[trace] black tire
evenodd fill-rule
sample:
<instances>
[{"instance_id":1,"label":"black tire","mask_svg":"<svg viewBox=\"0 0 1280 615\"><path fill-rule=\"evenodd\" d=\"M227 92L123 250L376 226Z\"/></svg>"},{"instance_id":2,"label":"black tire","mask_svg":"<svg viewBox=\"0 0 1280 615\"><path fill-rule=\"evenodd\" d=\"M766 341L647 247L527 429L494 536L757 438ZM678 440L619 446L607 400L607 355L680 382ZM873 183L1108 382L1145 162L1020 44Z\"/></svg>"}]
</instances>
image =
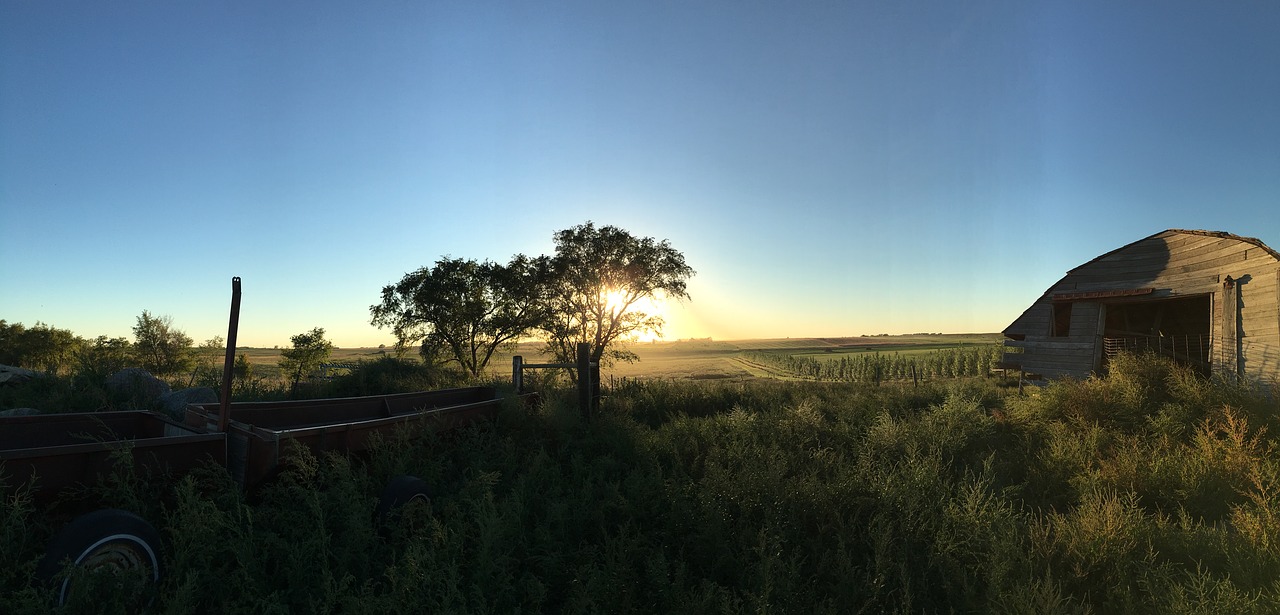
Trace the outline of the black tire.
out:
<instances>
[{"instance_id":1,"label":"black tire","mask_svg":"<svg viewBox=\"0 0 1280 615\"><path fill-rule=\"evenodd\" d=\"M120 570L145 570L153 583L158 583L163 575L160 553L161 545L160 534L146 521L137 515L121 509L103 509L77 517L62 529L51 541L37 569L37 577L47 583L56 583L58 605L64 604L69 594L71 578L57 579L67 562L91 570L108 567Z\"/></svg>"},{"instance_id":2,"label":"black tire","mask_svg":"<svg viewBox=\"0 0 1280 615\"><path fill-rule=\"evenodd\" d=\"M427 483L421 479L411 475L400 475L391 479L381 494L375 514L375 518L379 524L385 523L390 515L394 513L398 508L412 501L430 502L430 493Z\"/></svg>"}]
</instances>

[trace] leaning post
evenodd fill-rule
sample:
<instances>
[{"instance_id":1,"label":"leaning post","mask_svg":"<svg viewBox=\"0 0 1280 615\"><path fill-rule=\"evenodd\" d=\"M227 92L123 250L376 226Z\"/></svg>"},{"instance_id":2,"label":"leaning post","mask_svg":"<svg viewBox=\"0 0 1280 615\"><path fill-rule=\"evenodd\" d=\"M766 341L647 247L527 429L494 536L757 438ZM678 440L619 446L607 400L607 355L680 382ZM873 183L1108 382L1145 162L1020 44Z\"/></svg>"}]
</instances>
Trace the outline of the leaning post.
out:
<instances>
[{"instance_id":1,"label":"leaning post","mask_svg":"<svg viewBox=\"0 0 1280 615\"><path fill-rule=\"evenodd\" d=\"M232 278L232 300L230 310L227 343L224 365L221 391L218 427L219 432L226 432L229 419L231 390L237 338L241 296L241 278L237 276Z\"/></svg>"}]
</instances>

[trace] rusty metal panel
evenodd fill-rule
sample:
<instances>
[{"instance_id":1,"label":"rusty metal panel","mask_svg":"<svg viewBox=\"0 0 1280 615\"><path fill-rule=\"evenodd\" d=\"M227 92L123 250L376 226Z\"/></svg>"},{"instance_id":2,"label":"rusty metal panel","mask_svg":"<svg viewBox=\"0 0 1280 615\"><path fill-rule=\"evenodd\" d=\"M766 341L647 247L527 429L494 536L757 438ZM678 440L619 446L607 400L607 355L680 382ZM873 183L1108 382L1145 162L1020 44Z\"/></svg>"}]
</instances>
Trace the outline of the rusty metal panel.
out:
<instances>
[{"instance_id":1,"label":"rusty metal panel","mask_svg":"<svg viewBox=\"0 0 1280 615\"><path fill-rule=\"evenodd\" d=\"M117 462L128 459L137 471L155 474L182 474L208 459L223 464L226 460L225 435L189 429L158 414L140 411L101 413L74 413L0 418L0 461L12 487L31 483L38 501L50 501L61 490L80 484L90 484L117 469Z\"/></svg>"},{"instance_id":2,"label":"rusty metal panel","mask_svg":"<svg viewBox=\"0 0 1280 615\"><path fill-rule=\"evenodd\" d=\"M250 490L277 473L282 449L291 440L316 452L358 453L368 449L375 433L387 438L407 428L421 427L438 431L452 429L494 416L501 402L494 387L468 387L464 388L365 397L269 402L244 402L231 404L228 412L230 419L227 431L229 442L228 466L238 483ZM215 425L220 411L219 404L194 404L187 407L187 425Z\"/></svg>"}]
</instances>

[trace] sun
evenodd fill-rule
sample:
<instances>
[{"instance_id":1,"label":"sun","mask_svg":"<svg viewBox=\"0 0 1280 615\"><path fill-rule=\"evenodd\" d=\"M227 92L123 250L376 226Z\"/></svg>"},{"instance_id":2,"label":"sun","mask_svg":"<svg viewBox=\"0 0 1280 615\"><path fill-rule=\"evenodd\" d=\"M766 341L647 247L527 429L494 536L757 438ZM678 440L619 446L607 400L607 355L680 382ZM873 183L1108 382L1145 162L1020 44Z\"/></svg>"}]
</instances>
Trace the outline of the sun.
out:
<instances>
[{"instance_id":1,"label":"sun","mask_svg":"<svg viewBox=\"0 0 1280 615\"><path fill-rule=\"evenodd\" d=\"M665 311L661 301L650 297L641 297L633 302L628 306L626 302L628 294L624 291L611 289L603 293L604 305L606 312L617 312L624 309L629 312L640 312L650 316L656 316L665 318ZM639 331L632 339L637 342L650 342L661 339L659 335L652 331Z\"/></svg>"},{"instance_id":2,"label":"sun","mask_svg":"<svg viewBox=\"0 0 1280 615\"><path fill-rule=\"evenodd\" d=\"M625 307L626 293L620 290L607 290L604 294L604 303L606 312L617 312Z\"/></svg>"}]
</instances>

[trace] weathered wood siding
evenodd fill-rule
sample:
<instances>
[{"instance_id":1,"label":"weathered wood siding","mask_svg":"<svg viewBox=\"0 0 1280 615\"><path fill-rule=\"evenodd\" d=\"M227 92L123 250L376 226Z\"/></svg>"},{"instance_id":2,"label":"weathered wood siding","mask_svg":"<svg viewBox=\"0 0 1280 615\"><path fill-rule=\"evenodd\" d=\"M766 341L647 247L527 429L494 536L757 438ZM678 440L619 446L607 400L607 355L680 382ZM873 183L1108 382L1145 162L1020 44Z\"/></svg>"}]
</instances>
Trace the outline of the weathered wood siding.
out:
<instances>
[{"instance_id":1,"label":"weathered wood siding","mask_svg":"<svg viewBox=\"0 0 1280 615\"><path fill-rule=\"evenodd\" d=\"M1068 272L1005 330L1010 346L1023 348L1022 355L1015 355L1025 371L1051 376L1086 376L1097 366L1105 299L1074 302L1069 337L1051 337L1054 296L1058 294L1114 290L1153 289L1143 300L1211 295L1213 356L1215 370L1237 371L1253 379L1280 379L1280 260L1275 252L1255 240L1227 234L1201 231L1168 230L1103 255ZM1229 319L1223 309L1230 303L1238 303L1237 319ZM1229 291L1223 285L1229 276L1236 286ZM1227 292L1238 292L1237 302L1228 301ZM1223 330L1233 324L1235 331Z\"/></svg>"},{"instance_id":2,"label":"weathered wood siding","mask_svg":"<svg viewBox=\"0 0 1280 615\"><path fill-rule=\"evenodd\" d=\"M1018 359L1024 371L1051 377L1088 375L1093 369L1095 355L1100 342L1097 329L1101 304L1094 302L1074 302L1068 336L1060 337L1050 336L1052 304L1046 301L1039 311L1044 313L1044 326L1038 334L1027 334L1024 340L1006 340L1006 346L1024 349Z\"/></svg>"}]
</instances>

